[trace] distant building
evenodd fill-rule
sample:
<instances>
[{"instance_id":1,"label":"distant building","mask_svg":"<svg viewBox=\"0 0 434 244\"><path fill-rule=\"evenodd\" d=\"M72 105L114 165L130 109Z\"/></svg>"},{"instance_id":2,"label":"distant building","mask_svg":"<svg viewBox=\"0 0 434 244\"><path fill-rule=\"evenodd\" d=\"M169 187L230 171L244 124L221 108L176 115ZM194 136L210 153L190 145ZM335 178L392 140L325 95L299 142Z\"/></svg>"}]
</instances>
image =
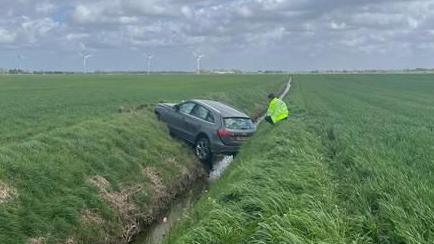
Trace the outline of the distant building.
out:
<instances>
[{"instance_id":1,"label":"distant building","mask_svg":"<svg viewBox=\"0 0 434 244\"><path fill-rule=\"evenodd\" d=\"M227 70L225 69L214 69L216 70L212 70L211 73L216 74L239 74L244 73L240 70L234 69Z\"/></svg>"}]
</instances>

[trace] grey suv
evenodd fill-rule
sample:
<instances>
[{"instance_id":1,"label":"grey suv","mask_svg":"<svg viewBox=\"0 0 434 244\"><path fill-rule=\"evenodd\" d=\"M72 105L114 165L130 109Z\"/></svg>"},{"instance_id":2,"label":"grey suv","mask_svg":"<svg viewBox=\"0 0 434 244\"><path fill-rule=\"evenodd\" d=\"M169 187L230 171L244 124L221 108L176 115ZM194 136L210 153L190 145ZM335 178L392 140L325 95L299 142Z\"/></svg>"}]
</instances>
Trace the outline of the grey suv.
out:
<instances>
[{"instance_id":1,"label":"grey suv","mask_svg":"<svg viewBox=\"0 0 434 244\"><path fill-rule=\"evenodd\" d=\"M171 134L181 138L194 145L194 149L195 153L200 160L206 162L210 162L214 154L233 154L237 153L241 145L256 132L256 127L252 120L245 114L239 111L234 108L220 102L208 100L189 100L179 104L167 103L161 103L156 106L155 111L158 118L167 123L169 129Z\"/></svg>"}]
</instances>

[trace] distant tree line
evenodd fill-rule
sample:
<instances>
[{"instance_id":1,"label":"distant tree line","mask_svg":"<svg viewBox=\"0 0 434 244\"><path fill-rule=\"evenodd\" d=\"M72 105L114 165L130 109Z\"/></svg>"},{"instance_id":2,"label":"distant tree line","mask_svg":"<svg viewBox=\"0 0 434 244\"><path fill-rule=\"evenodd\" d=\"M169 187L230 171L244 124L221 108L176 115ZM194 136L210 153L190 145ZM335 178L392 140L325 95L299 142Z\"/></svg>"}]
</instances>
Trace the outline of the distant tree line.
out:
<instances>
[{"instance_id":1,"label":"distant tree line","mask_svg":"<svg viewBox=\"0 0 434 244\"><path fill-rule=\"evenodd\" d=\"M203 74L238 74L249 73L270 74L293 73L309 73L313 74L330 73L394 73L398 72L407 73L430 73L434 72L434 68L416 68L414 69L390 70L376 69L354 70L316 70L306 71L292 72L280 70L259 70L255 72L246 72L236 69L224 69L204 70L200 72ZM82 72L60 71L28 71L20 69L6 69L0 68L0 74L55 74L59 75L64 74L83 74ZM87 74L144 74L142 75L149 74L145 71L96 71ZM151 72L151 74L190 74L194 72L178 71L160 71L158 72Z\"/></svg>"}]
</instances>

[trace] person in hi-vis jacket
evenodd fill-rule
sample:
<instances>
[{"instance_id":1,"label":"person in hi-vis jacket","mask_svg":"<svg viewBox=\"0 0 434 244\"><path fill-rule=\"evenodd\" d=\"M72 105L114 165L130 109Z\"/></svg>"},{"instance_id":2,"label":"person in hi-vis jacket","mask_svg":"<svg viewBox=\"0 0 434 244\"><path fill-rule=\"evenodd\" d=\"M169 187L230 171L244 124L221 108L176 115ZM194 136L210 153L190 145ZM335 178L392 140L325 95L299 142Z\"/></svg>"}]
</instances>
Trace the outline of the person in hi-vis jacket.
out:
<instances>
[{"instance_id":1,"label":"person in hi-vis jacket","mask_svg":"<svg viewBox=\"0 0 434 244\"><path fill-rule=\"evenodd\" d=\"M269 97L269 105L265 119L268 123L275 124L279 122L288 118L289 114L289 112L287 106L283 101L273 94L269 94L268 99Z\"/></svg>"}]
</instances>

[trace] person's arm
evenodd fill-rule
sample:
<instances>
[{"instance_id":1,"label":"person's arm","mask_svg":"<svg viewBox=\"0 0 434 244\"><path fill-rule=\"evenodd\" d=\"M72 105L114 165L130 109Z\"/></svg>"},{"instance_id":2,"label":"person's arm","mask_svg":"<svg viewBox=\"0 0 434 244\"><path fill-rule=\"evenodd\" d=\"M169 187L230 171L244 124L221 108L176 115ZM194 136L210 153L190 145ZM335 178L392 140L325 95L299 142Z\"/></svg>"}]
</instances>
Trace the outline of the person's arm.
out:
<instances>
[{"instance_id":1,"label":"person's arm","mask_svg":"<svg viewBox=\"0 0 434 244\"><path fill-rule=\"evenodd\" d=\"M272 117L274 115L276 107L275 105L276 105L274 101L271 101L268 108L267 113L266 115Z\"/></svg>"},{"instance_id":2,"label":"person's arm","mask_svg":"<svg viewBox=\"0 0 434 244\"><path fill-rule=\"evenodd\" d=\"M271 116L272 114L271 105L269 104L267 111L266 116Z\"/></svg>"}]
</instances>

